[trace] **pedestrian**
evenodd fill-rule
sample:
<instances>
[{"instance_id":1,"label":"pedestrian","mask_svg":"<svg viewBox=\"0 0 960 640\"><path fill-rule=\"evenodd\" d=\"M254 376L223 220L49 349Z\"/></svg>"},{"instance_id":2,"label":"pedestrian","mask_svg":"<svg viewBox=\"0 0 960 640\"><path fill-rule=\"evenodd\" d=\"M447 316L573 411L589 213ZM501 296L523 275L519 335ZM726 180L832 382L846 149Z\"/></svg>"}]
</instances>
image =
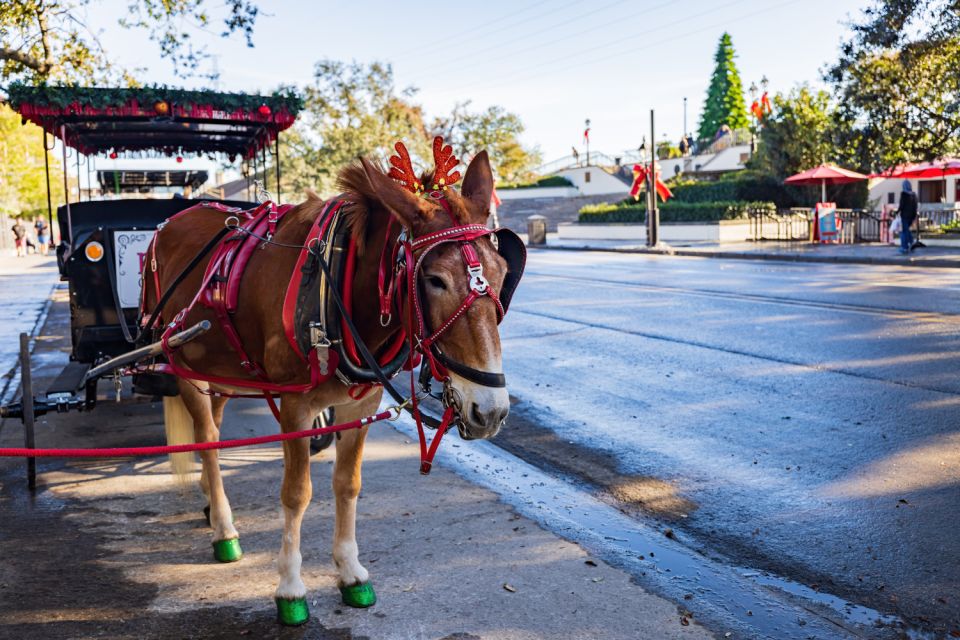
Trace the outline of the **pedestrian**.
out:
<instances>
[{"instance_id":1,"label":"pedestrian","mask_svg":"<svg viewBox=\"0 0 960 640\"><path fill-rule=\"evenodd\" d=\"M27 230L19 218L15 218L12 228L17 257L26 257L26 252Z\"/></svg>"},{"instance_id":2,"label":"pedestrian","mask_svg":"<svg viewBox=\"0 0 960 640\"><path fill-rule=\"evenodd\" d=\"M43 255L47 255L49 242L48 227L47 222L42 217L38 217L36 220L34 225L38 242L38 246L39 252Z\"/></svg>"},{"instance_id":3,"label":"pedestrian","mask_svg":"<svg viewBox=\"0 0 960 640\"><path fill-rule=\"evenodd\" d=\"M913 249L913 239L911 231L911 226L917 218L918 208L918 202L916 194L912 191L912 186L909 180L903 180L898 210L897 213L901 221L900 244L900 248L899 252L902 254L908 254Z\"/></svg>"}]
</instances>

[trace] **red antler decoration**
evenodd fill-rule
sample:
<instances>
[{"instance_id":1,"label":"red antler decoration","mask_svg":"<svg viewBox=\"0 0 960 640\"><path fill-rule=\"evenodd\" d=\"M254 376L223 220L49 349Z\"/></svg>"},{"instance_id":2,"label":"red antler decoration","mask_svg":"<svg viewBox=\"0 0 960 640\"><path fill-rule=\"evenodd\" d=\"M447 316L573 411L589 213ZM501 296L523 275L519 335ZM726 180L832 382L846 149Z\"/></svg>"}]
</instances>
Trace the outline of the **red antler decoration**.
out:
<instances>
[{"instance_id":1,"label":"red antler decoration","mask_svg":"<svg viewBox=\"0 0 960 640\"><path fill-rule=\"evenodd\" d=\"M388 176L402 183L409 190L418 195L423 192L423 186L419 181L415 172L408 152L404 144L398 141L395 146L398 155L391 156L389 160L391 165Z\"/></svg>"},{"instance_id":2,"label":"red antler decoration","mask_svg":"<svg viewBox=\"0 0 960 640\"><path fill-rule=\"evenodd\" d=\"M451 171L459 164L459 160L454 156L450 145L444 146L442 137L436 136L433 142L433 152L435 163L435 167L432 186L433 190L443 190L447 187L456 183L460 179L461 175L459 171Z\"/></svg>"},{"instance_id":3,"label":"red antler decoration","mask_svg":"<svg viewBox=\"0 0 960 640\"><path fill-rule=\"evenodd\" d=\"M442 137L436 136L433 142L433 152L435 164L431 188L432 192L442 191L459 181L462 173L454 170L459 163L458 159L454 156L450 145L444 146ZM389 162L391 166L388 173L390 177L400 182L410 191L418 195L423 194L426 187L418 179L417 175L413 168L409 153L405 146L402 142L396 142L395 147L397 154L390 157Z\"/></svg>"}]
</instances>

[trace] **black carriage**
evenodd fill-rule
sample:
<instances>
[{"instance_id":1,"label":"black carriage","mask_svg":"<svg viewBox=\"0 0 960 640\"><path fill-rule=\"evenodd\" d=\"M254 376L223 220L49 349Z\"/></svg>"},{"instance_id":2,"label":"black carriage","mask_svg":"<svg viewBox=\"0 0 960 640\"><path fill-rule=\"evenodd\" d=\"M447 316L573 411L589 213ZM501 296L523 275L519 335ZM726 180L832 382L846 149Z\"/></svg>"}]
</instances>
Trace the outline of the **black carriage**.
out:
<instances>
[{"instance_id":1,"label":"black carriage","mask_svg":"<svg viewBox=\"0 0 960 640\"><path fill-rule=\"evenodd\" d=\"M24 119L42 127L44 149L52 151L54 138L61 142L66 203L55 210L59 241L55 246L59 272L69 288L72 347L69 364L46 392L35 397L30 382L28 349L22 347L23 392L21 401L0 408L1 417L21 417L27 425L27 446L32 448L32 424L35 417L51 411L93 408L97 380L149 348L135 345L142 271L148 245L158 224L204 199L243 209L253 208L269 186L280 201L279 134L293 124L303 103L293 92L264 96L162 88L92 88L10 85L9 103ZM110 169L96 171L97 190L93 186L90 158L152 157L174 159L178 163L189 153L240 161L241 178L230 184L232 195L221 188L199 192L206 176L194 171L158 169L154 171ZM140 375L134 382L134 391L156 395L170 392L170 380ZM49 165L47 175L49 225L54 227ZM67 177L76 170L77 190L71 189ZM82 191L82 170L87 172L87 191ZM33 486L33 468L27 473Z\"/></svg>"}]
</instances>

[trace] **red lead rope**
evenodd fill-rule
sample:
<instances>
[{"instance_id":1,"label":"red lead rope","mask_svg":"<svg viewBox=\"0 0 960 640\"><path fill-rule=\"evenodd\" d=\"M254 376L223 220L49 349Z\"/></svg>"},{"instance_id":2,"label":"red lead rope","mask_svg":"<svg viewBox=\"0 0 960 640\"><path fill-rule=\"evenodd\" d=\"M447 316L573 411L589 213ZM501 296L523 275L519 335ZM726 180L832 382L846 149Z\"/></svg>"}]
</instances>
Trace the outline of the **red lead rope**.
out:
<instances>
[{"instance_id":1,"label":"red lead rope","mask_svg":"<svg viewBox=\"0 0 960 640\"><path fill-rule=\"evenodd\" d=\"M0 448L0 457L46 457L69 458L154 456L185 452L243 447L281 441L291 440L359 428L377 422L385 420L396 415L395 410L388 410L373 415L345 423L300 431L237 439L209 442L175 445L136 447L96 448L48 448L40 449L18 448Z\"/></svg>"}]
</instances>

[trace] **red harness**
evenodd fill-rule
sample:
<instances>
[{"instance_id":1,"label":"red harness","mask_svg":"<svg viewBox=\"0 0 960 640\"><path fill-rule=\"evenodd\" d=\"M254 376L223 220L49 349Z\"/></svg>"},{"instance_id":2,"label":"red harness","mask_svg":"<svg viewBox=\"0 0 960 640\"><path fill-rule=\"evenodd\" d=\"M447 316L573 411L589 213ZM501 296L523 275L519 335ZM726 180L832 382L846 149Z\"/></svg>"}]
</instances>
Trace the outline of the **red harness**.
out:
<instances>
[{"instance_id":1,"label":"red harness","mask_svg":"<svg viewBox=\"0 0 960 640\"><path fill-rule=\"evenodd\" d=\"M345 201L335 199L327 202L311 227L303 244L284 298L282 321L288 343L308 367L310 380L304 383L278 384L269 380L263 367L248 354L233 322L243 273L254 252L269 242L283 218L292 209L290 205L277 206L267 201L249 213L215 204L197 205L212 207L231 214L238 222L215 248L196 295L165 327L160 340L168 363L151 365L149 369L175 375L190 380L197 380L233 387L256 389L267 401L279 422L279 412L273 396L280 393L302 393L312 390L332 377L338 365L337 351L330 349L311 349L305 354L296 340L294 321L302 269L312 253L320 260L319 249ZM403 310L404 296L409 300L406 326L380 359L386 361L395 357L407 339L412 353L420 352L427 359L433 377L448 387L450 378L449 360L439 357L437 341L480 298L487 296L495 302L499 322L505 314L504 304L485 278L475 241L496 232L480 224L459 224L444 197L438 200L452 221L451 227L414 239L403 233L389 252L389 240L394 224L389 224L379 269L378 286L381 322L388 325L394 311ZM241 378L204 374L176 364L168 339L184 329L185 320L198 303L213 310L222 331L250 378ZM430 332L416 278L428 253L437 246L457 242L466 267L470 291L454 313L434 331ZM442 437L458 416L459 409L451 394L444 394L446 407L436 435L428 446L419 408L411 355L411 395L409 399L419 432L422 474L428 473ZM349 313L356 246L351 242L347 255L346 280L342 285L343 301ZM356 362L361 362L353 336L343 318L343 335L345 354ZM351 396L357 400L378 384L352 385ZM151 262L158 299L160 287L156 264L154 240L151 249ZM178 217L198 207L193 207L173 216ZM501 374L476 372L482 374L503 378ZM218 394L234 397L241 394Z\"/></svg>"}]
</instances>

